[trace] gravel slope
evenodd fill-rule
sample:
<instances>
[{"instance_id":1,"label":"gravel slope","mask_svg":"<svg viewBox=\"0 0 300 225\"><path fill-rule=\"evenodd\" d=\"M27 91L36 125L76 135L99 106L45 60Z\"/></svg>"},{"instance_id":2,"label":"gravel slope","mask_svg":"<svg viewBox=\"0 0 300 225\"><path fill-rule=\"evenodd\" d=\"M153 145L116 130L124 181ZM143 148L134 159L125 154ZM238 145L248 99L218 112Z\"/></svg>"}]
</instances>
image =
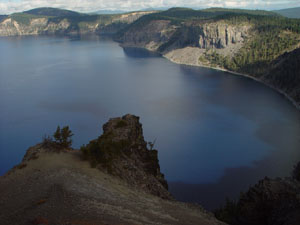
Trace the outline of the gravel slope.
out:
<instances>
[{"instance_id":1,"label":"gravel slope","mask_svg":"<svg viewBox=\"0 0 300 225\"><path fill-rule=\"evenodd\" d=\"M44 224L86 225L115 224L164 224L181 225L185 224L212 225L224 224L199 207L173 201L164 200L158 197L140 191L130 186L122 180L102 172L99 169L91 168L89 162L81 160L79 152L74 150L57 153L47 151L47 149L39 149L38 153L35 158L28 161L23 162L0 178L0 225Z\"/></svg>"}]
</instances>

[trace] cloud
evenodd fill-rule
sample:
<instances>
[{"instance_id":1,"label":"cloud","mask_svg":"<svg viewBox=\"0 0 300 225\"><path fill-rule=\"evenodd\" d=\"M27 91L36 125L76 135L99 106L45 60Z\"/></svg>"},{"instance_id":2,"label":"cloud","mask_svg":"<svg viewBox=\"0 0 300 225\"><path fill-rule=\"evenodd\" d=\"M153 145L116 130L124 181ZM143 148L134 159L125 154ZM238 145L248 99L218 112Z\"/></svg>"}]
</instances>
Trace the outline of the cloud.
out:
<instances>
[{"instance_id":1,"label":"cloud","mask_svg":"<svg viewBox=\"0 0 300 225\"><path fill-rule=\"evenodd\" d=\"M299 0L229 0L108 0L110 1L104 0L0 0L0 14L9 14L15 12L19 12L39 7L54 7L68 9L83 12L90 12L100 10L123 10L130 11L148 8L173 7L177 6L186 7L197 8L218 7L239 8L262 9L276 9L300 6Z\"/></svg>"}]
</instances>

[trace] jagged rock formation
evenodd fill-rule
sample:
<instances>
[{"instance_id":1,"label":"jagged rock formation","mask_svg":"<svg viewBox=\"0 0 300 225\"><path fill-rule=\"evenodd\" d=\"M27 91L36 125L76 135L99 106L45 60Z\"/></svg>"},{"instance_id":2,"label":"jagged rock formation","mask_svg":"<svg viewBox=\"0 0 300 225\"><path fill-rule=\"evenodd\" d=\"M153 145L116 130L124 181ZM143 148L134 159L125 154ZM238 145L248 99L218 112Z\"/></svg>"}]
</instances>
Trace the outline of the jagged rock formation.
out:
<instances>
[{"instance_id":1,"label":"jagged rock formation","mask_svg":"<svg viewBox=\"0 0 300 225\"><path fill-rule=\"evenodd\" d=\"M103 135L110 136L112 147L119 146L114 144L126 141L131 143L131 147L122 149L127 156L122 154L110 162L112 172L123 178L112 176L104 170L108 168L106 164L96 168L92 168L89 161L82 159L82 154L79 150L65 149L47 139L42 143L32 147L28 150L21 163L0 178L0 225L7 225L17 224L22 225L88 225L120 224L129 225L139 224L152 225L156 224L171 225L220 225L225 224L217 220L212 214L205 211L199 206L167 200L160 198L169 196L165 187L166 183L159 171L159 167L157 159L157 152L148 150L146 148L142 133L142 128L138 121L138 117L128 115L122 118L113 119L104 125L104 133L101 137L103 142ZM112 155L107 151L103 151L103 157L110 160ZM144 190L156 190L165 195L155 193L149 194ZM127 182L132 182L139 185L133 185ZM145 187L139 186L145 183ZM129 161L125 162L126 157ZM134 171L137 169L142 171Z\"/></svg>"},{"instance_id":2,"label":"jagged rock formation","mask_svg":"<svg viewBox=\"0 0 300 225\"><path fill-rule=\"evenodd\" d=\"M281 178L273 179L265 178L249 189L249 191L242 195L236 205L228 205L217 213L217 216L227 222L233 225L295 225L299 224L300 218L300 182L295 179L290 178L280 179Z\"/></svg>"},{"instance_id":3,"label":"jagged rock formation","mask_svg":"<svg viewBox=\"0 0 300 225\"><path fill-rule=\"evenodd\" d=\"M157 150L153 149L149 150L143 136L142 126L139 122L139 117L128 114L120 118L116 118L110 119L107 123L103 125L103 134L97 139L92 141L86 146L81 149L88 159L89 158L92 163L99 168L106 171L111 174L119 177L128 182L128 183L157 196L168 199L173 199L167 190L168 186L167 182L164 178L164 176L160 171L158 160Z\"/></svg>"}]
</instances>

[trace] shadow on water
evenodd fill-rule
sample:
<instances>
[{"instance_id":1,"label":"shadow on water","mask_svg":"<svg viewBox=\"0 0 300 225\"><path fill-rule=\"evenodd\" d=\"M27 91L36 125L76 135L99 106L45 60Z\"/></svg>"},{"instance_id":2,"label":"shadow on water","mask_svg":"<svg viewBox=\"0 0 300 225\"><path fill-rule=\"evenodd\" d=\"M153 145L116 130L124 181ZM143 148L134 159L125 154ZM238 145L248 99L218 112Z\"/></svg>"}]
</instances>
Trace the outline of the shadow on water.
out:
<instances>
[{"instance_id":1,"label":"shadow on water","mask_svg":"<svg viewBox=\"0 0 300 225\"><path fill-rule=\"evenodd\" d=\"M134 58L146 58L159 57L162 56L158 53L149 51L148 50L143 48L129 47L124 47L123 50L126 56Z\"/></svg>"},{"instance_id":2,"label":"shadow on water","mask_svg":"<svg viewBox=\"0 0 300 225\"><path fill-rule=\"evenodd\" d=\"M299 112L282 96L271 89L267 88L257 88L255 93L252 92L254 86L259 86L264 87L264 85L257 82L230 74L223 72L217 75L219 84L217 89L215 84L211 89L212 95L206 93L202 93L202 100L228 109L236 115L239 115L256 125L253 135L259 140L266 144L270 149L269 153L261 160L256 160L249 166L243 166L232 168L226 168L222 177L215 182L199 183L176 181L169 181L169 191L180 201L199 203L209 210L213 210L224 204L226 198L237 199L240 192L245 192L253 185L266 176L273 178L278 177L285 177L292 171L292 167L300 160L300 150L299 152L300 138L299 134L300 128L300 121ZM205 73L210 74L210 78L215 76L209 69L193 67L181 66L181 70L187 77L194 73ZM267 106L265 101L261 100L261 96L267 96L270 101ZM293 115L292 119L282 116L287 113ZM244 101L248 103L243 105L236 103ZM224 151L228 151L228 147L224 146ZM209 88L209 83L207 83L205 88ZM242 148L239 150L242 152L246 149ZM252 146L254 152L256 147ZM240 92L240 96L235 94ZM228 127L229 132L232 128ZM235 84L238 80L239 84ZM208 171L203 171L204 174Z\"/></svg>"},{"instance_id":3,"label":"shadow on water","mask_svg":"<svg viewBox=\"0 0 300 225\"><path fill-rule=\"evenodd\" d=\"M224 204L226 198L237 200L240 192L245 192L252 186L265 177L261 175L261 171L263 171L267 174L272 174L275 167L280 168L288 166L283 162L281 162L279 154L275 154L260 161L256 161L252 167L248 167L228 168L225 170L224 174L217 182L211 183L205 183L197 184L181 182L168 182L169 186L169 190L173 195L178 200L186 202L193 202L198 203L202 205L209 210L213 210L219 207ZM296 164L297 160L295 159L300 159L300 151L299 154L289 155L290 159ZM278 177L276 176L270 178Z\"/></svg>"}]
</instances>

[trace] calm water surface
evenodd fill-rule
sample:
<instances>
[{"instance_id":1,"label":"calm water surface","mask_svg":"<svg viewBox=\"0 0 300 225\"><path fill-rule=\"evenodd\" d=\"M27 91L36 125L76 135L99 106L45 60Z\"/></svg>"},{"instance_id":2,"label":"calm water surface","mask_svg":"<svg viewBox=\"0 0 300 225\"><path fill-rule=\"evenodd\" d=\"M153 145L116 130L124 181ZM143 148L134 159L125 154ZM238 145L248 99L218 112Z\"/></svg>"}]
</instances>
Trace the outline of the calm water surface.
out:
<instances>
[{"instance_id":1,"label":"calm water surface","mask_svg":"<svg viewBox=\"0 0 300 225\"><path fill-rule=\"evenodd\" d=\"M41 141L43 135L53 133L58 125L69 125L75 134L74 139L74 147L79 147L102 133L102 124L112 117L120 116L129 113L139 115L144 128L145 139L149 141L156 139L156 147L159 151L159 157L161 168L170 184L170 190L179 200L196 201L211 209L222 203L225 196L234 197L266 175L270 177L288 175L296 161L300 159L300 114L285 98L261 84L249 79L210 69L182 66L172 63L165 59L138 49L123 49L115 42L97 37L84 38L24 37L22 38L0 38L0 173L3 174L21 160L27 148Z\"/></svg>"}]
</instances>

